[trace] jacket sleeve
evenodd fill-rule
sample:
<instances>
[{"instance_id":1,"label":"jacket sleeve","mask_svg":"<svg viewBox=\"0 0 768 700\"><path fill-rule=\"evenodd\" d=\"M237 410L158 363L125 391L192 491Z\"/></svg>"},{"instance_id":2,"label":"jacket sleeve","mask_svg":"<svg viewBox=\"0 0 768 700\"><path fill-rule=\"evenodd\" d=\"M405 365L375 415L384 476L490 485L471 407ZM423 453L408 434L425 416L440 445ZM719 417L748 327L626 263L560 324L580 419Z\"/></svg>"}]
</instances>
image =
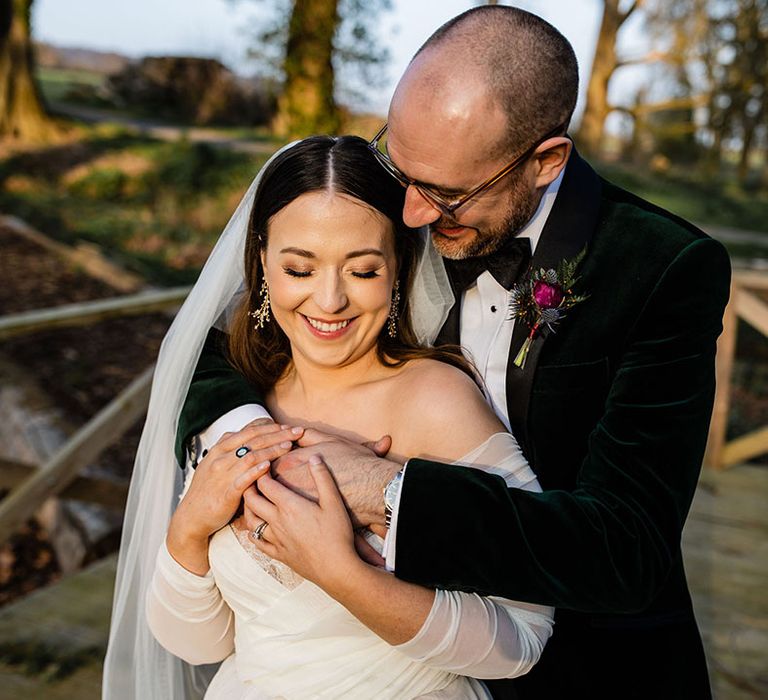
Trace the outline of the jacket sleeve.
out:
<instances>
[{"instance_id":1,"label":"jacket sleeve","mask_svg":"<svg viewBox=\"0 0 768 700\"><path fill-rule=\"evenodd\" d=\"M645 609L663 587L677 555L682 529L695 489L705 448L715 388L714 367L716 344L729 291L730 266L726 250L709 238L691 243L670 263L649 296L630 333L599 422L589 436L587 454L579 470L575 489L534 493L506 488L503 479L477 471L416 459L409 460L402 487L397 526L396 576L419 584L468 591L589 612L631 613Z\"/></svg>"},{"instance_id":2,"label":"jacket sleeve","mask_svg":"<svg viewBox=\"0 0 768 700\"><path fill-rule=\"evenodd\" d=\"M175 454L179 465L185 465L185 447L190 438L204 430L222 415L239 406L250 403L264 405L264 396L261 390L250 383L228 363L224 355L226 334L212 327L202 349L179 419L175 445Z\"/></svg>"}]
</instances>

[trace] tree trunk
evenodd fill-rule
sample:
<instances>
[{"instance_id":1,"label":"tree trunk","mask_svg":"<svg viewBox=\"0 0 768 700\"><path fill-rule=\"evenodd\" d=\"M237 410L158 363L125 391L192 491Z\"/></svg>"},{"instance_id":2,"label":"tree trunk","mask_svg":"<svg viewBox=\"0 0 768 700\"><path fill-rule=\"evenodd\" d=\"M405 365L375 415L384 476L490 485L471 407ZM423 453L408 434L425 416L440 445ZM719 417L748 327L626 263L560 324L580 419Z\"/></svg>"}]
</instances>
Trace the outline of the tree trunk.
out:
<instances>
[{"instance_id":1,"label":"tree trunk","mask_svg":"<svg viewBox=\"0 0 768 700\"><path fill-rule=\"evenodd\" d=\"M32 0L0 0L0 138L4 137L25 141L46 141L55 136L57 129L54 123L47 115L39 92L33 76L33 55L30 34L30 21Z\"/></svg>"},{"instance_id":2,"label":"tree trunk","mask_svg":"<svg viewBox=\"0 0 768 700\"><path fill-rule=\"evenodd\" d=\"M608 85L613 74L620 64L617 58L616 47L618 33L622 25L637 6L638 2L633 3L627 11L623 12L619 8L620 0L604 0L604 9L587 90L587 100L578 135L580 147L588 154L594 155L598 154L602 143L604 125L610 110L608 99Z\"/></svg>"},{"instance_id":3,"label":"tree trunk","mask_svg":"<svg viewBox=\"0 0 768 700\"><path fill-rule=\"evenodd\" d=\"M290 138L301 137L316 133L336 133L340 126L340 117L334 96L334 71L332 63L334 37L339 20L338 11L338 0L294 0L290 23L284 63L285 82L283 92L278 101L278 112L273 125L275 133L280 136Z\"/></svg>"},{"instance_id":4,"label":"tree trunk","mask_svg":"<svg viewBox=\"0 0 768 700\"><path fill-rule=\"evenodd\" d=\"M747 183L750 169L749 166L749 160L755 133L756 127L755 121L749 119L744 125L741 147L739 157L739 162L737 168L737 178L739 183L743 188Z\"/></svg>"}]
</instances>

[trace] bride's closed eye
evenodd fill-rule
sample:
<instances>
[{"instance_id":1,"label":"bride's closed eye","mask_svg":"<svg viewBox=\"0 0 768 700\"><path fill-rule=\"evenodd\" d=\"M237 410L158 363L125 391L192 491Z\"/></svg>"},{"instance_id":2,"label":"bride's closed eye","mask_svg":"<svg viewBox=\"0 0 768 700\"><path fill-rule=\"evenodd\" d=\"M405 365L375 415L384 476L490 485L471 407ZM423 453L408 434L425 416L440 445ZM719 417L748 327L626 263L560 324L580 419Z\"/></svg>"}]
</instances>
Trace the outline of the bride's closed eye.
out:
<instances>
[{"instance_id":1,"label":"bride's closed eye","mask_svg":"<svg viewBox=\"0 0 768 700\"><path fill-rule=\"evenodd\" d=\"M294 277L303 278L309 277L311 274L311 270L299 270L292 268L283 266L283 271L290 276Z\"/></svg>"}]
</instances>

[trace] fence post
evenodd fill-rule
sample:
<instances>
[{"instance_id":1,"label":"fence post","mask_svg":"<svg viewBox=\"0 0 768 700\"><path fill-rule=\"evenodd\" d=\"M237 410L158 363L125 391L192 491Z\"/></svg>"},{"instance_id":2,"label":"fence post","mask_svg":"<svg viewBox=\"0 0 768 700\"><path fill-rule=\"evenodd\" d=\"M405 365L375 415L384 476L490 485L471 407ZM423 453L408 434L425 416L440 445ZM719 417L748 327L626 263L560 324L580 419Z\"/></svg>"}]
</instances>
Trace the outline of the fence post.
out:
<instances>
[{"instance_id":1,"label":"fence post","mask_svg":"<svg viewBox=\"0 0 768 700\"><path fill-rule=\"evenodd\" d=\"M730 300L725 310L723 321L723 331L717 343L716 368L716 393L704 462L706 467L718 469L723 469L722 456L725 443L730 403L730 395L731 379L736 345L738 322L737 308L740 286L735 281L731 287Z\"/></svg>"}]
</instances>

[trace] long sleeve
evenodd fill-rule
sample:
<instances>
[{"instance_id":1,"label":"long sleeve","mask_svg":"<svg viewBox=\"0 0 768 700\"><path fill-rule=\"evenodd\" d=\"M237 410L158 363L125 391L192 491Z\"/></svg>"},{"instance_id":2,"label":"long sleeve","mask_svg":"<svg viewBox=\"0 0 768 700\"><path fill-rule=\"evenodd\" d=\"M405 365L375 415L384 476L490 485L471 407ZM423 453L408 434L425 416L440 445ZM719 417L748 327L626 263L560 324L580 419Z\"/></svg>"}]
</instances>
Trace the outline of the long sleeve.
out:
<instances>
[{"instance_id":1,"label":"long sleeve","mask_svg":"<svg viewBox=\"0 0 768 700\"><path fill-rule=\"evenodd\" d=\"M428 666L476 678L512 678L527 673L538 660L553 629L553 608L525 604L496 597L484 597L474 594L453 591L437 590L434 604L426 621L417 636L396 648L411 658Z\"/></svg>"},{"instance_id":2,"label":"long sleeve","mask_svg":"<svg viewBox=\"0 0 768 700\"><path fill-rule=\"evenodd\" d=\"M511 678L527 673L538 660L552 631L554 610L550 607L527 604L498 597L438 589L431 611L415 637L396 648L411 658L428 666L476 678ZM507 433L498 433L456 463L475 471L493 474L502 478L508 487L533 492L542 491L536 477L522 454L514 437Z\"/></svg>"},{"instance_id":3,"label":"long sleeve","mask_svg":"<svg viewBox=\"0 0 768 700\"><path fill-rule=\"evenodd\" d=\"M681 530L694 492L704 450L714 391L714 356L729 288L729 260L722 246L703 237L686 245L666 266L629 331L599 421L587 438L587 453L580 465L574 465L575 488L534 493L508 488L502 479L482 472L411 459L403 483L398 518L396 574L403 579L430 586L473 591L588 612L629 613L646 609L663 588L678 557ZM418 535L426 521L442 524L428 540ZM552 440L557 440L556 426L552 426ZM457 513L472 514L466 518L456 518Z\"/></svg>"},{"instance_id":4,"label":"long sleeve","mask_svg":"<svg viewBox=\"0 0 768 700\"><path fill-rule=\"evenodd\" d=\"M153 580L147 592L146 613L149 626L153 634L163 647L189 663L195 665L219 662L234 652L234 622L233 613L222 598L210 571L204 576L198 576L186 570L171 557L164 542L158 553Z\"/></svg>"}]
</instances>

